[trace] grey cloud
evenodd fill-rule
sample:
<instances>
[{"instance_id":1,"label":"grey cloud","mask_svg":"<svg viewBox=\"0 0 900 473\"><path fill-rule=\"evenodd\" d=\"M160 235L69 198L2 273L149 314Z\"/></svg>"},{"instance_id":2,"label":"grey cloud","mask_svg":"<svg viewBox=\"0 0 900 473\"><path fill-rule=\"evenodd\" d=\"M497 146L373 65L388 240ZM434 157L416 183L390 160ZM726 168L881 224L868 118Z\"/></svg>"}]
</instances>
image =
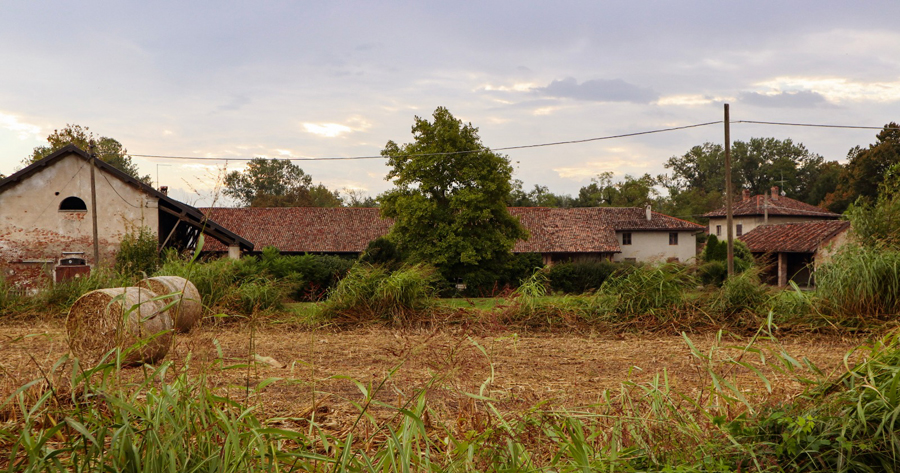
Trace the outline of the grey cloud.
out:
<instances>
[{"instance_id":1,"label":"grey cloud","mask_svg":"<svg viewBox=\"0 0 900 473\"><path fill-rule=\"evenodd\" d=\"M542 95L560 98L568 98L587 101L649 103L659 99L659 94L651 89L637 86L618 79L607 80L599 79L586 81L580 84L573 78L568 78L561 80L555 80L546 87L534 89Z\"/></svg>"},{"instance_id":2,"label":"grey cloud","mask_svg":"<svg viewBox=\"0 0 900 473\"><path fill-rule=\"evenodd\" d=\"M811 108L821 106L826 106L830 104L826 98L818 92L810 91L799 91L795 92L784 92L773 95L769 95L753 92L742 92L739 97L740 102L761 107L780 108Z\"/></svg>"},{"instance_id":3,"label":"grey cloud","mask_svg":"<svg viewBox=\"0 0 900 473\"><path fill-rule=\"evenodd\" d=\"M242 95L234 95L228 103L221 105L216 109L219 111L235 111L240 109L251 102L248 96Z\"/></svg>"}]
</instances>

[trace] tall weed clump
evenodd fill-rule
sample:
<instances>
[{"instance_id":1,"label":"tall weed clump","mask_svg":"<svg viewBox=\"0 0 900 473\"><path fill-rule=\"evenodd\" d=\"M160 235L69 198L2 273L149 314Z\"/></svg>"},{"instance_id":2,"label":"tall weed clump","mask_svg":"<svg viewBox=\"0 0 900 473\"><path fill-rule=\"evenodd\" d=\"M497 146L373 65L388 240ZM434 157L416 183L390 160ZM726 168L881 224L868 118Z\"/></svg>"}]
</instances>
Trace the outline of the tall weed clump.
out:
<instances>
[{"instance_id":1,"label":"tall weed clump","mask_svg":"<svg viewBox=\"0 0 900 473\"><path fill-rule=\"evenodd\" d=\"M131 276L150 275L159 269L160 259L158 248L159 242L158 238L148 227L141 227L124 235L121 240L119 249L116 254L114 268L117 274Z\"/></svg>"},{"instance_id":2,"label":"tall weed clump","mask_svg":"<svg viewBox=\"0 0 900 473\"><path fill-rule=\"evenodd\" d=\"M844 317L867 317L876 318L900 314L900 249L878 245L874 246L862 246L847 244L829 262L820 266L816 272L817 295L821 300L825 310Z\"/></svg>"},{"instance_id":3,"label":"tall weed clump","mask_svg":"<svg viewBox=\"0 0 900 473\"><path fill-rule=\"evenodd\" d=\"M353 267L347 275L330 292L322 307L322 314L328 316L342 316L360 320L373 319L389 321L395 324L411 323L433 305L436 295L435 284L438 279L436 272L432 267L421 265L407 266L392 272L382 267L360 263Z\"/></svg>"},{"instance_id":4,"label":"tall weed clump","mask_svg":"<svg viewBox=\"0 0 900 473\"><path fill-rule=\"evenodd\" d=\"M596 297L606 299L602 305L607 308L610 304L607 297L614 297L615 301L612 305L612 312L631 316L652 315L661 319L666 319L672 316L685 305L685 292L697 284L683 266L675 264L662 264L660 265L641 265L628 268L610 277L601 285Z\"/></svg>"},{"instance_id":5,"label":"tall weed clump","mask_svg":"<svg viewBox=\"0 0 900 473\"><path fill-rule=\"evenodd\" d=\"M746 312L753 314L761 314L765 310L764 306L769 296L768 289L760 282L757 272L751 270L736 275L724 282L715 295L710 307L716 312L725 316L732 316Z\"/></svg>"}]
</instances>

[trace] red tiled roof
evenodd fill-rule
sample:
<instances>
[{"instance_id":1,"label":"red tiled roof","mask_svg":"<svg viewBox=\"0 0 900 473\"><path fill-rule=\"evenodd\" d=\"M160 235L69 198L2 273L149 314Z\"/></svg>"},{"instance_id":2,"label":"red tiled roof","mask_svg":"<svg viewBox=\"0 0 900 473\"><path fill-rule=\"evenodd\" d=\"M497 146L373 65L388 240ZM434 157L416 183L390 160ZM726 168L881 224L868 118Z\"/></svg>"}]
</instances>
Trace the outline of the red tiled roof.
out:
<instances>
[{"instance_id":1,"label":"red tiled roof","mask_svg":"<svg viewBox=\"0 0 900 473\"><path fill-rule=\"evenodd\" d=\"M733 216L740 216L764 215L768 205L768 214L771 215L816 217L836 219L840 217L839 215L818 207L784 196L773 198L762 195L756 195L744 200L733 203ZM723 207L706 214L702 217L726 217L726 209Z\"/></svg>"},{"instance_id":2,"label":"red tiled roof","mask_svg":"<svg viewBox=\"0 0 900 473\"><path fill-rule=\"evenodd\" d=\"M641 230L654 231L703 231L707 227L666 215L652 210L650 221L646 217L646 209L634 207L603 207L595 209L600 212L600 219L611 226L617 231Z\"/></svg>"},{"instance_id":3,"label":"red tiled roof","mask_svg":"<svg viewBox=\"0 0 900 473\"><path fill-rule=\"evenodd\" d=\"M596 209L589 208L569 209L529 207L509 208L511 215L518 217L523 226L530 232L530 238L526 241L517 241L513 249L515 253L533 252L542 253L603 253L620 252L614 229L603 221Z\"/></svg>"},{"instance_id":4,"label":"red tiled roof","mask_svg":"<svg viewBox=\"0 0 900 473\"><path fill-rule=\"evenodd\" d=\"M211 218L255 244L256 252L268 246L274 246L284 252L355 253L364 251L370 241L387 234L392 226L392 219L381 219L378 208L338 208L287 207L283 208L205 208L201 210ZM508 209L529 230L531 237L526 241L518 241L514 247L513 252L566 253L607 253L621 251L614 232L634 230L661 231L699 231L705 227L653 211L650 222L646 218L646 210L641 208L579 208L567 209L532 207L513 207ZM207 242L205 251L220 252L226 250L225 246L217 242Z\"/></svg>"},{"instance_id":5,"label":"red tiled roof","mask_svg":"<svg viewBox=\"0 0 900 473\"><path fill-rule=\"evenodd\" d=\"M837 220L828 220L815 222L793 223L759 226L738 238L747 245L751 252L758 253L780 252L791 253L811 253L816 251L821 244L850 228L850 222Z\"/></svg>"},{"instance_id":6,"label":"red tiled roof","mask_svg":"<svg viewBox=\"0 0 900 473\"><path fill-rule=\"evenodd\" d=\"M273 246L284 252L357 253L364 251L370 241L387 234L393 223L390 219L381 219L378 208L329 208L307 207L285 207L281 208L206 208L200 209L212 219L255 244L255 250L259 251L268 246ZM212 242L205 250L212 251L225 251L225 247Z\"/></svg>"}]
</instances>

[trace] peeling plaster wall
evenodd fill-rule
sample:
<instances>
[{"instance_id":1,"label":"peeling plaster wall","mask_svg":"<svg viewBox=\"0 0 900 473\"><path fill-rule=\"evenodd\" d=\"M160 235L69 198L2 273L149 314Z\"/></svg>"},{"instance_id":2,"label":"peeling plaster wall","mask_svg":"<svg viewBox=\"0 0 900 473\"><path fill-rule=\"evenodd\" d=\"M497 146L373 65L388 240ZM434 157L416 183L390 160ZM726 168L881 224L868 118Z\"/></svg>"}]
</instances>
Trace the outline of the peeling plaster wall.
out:
<instances>
[{"instance_id":1,"label":"peeling plaster wall","mask_svg":"<svg viewBox=\"0 0 900 473\"><path fill-rule=\"evenodd\" d=\"M613 261L620 262L633 258L636 262L665 262L670 258L677 258L679 262L687 262L696 256L696 236L694 231L671 232L678 234L678 245L669 245L669 231L642 231L620 232L616 231L616 237L620 245L621 251L613 256ZM631 233L631 245L623 244L623 233Z\"/></svg>"},{"instance_id":2,"label":"peeling plaster wall","mask_svg":"<svg viewBox=\"0 0 900 473\"><path fill-rule=\"evenodd\" d=\"M8 188L0 194L0 269L7 278L20 285L34 285L41 274L50 274L64 252L83 252L88 264L94 265L91 209L90 166L87 161L73 154L65 157ZM111 265L122 237L140 226L148 227L155 235L159 230L158 198L145 193L98 168L95 172L97 199L98 231L101 265ZM88 211L59 211L60 205L65 198L74 196L83 200Z\"/></svg>"}]
</instances>

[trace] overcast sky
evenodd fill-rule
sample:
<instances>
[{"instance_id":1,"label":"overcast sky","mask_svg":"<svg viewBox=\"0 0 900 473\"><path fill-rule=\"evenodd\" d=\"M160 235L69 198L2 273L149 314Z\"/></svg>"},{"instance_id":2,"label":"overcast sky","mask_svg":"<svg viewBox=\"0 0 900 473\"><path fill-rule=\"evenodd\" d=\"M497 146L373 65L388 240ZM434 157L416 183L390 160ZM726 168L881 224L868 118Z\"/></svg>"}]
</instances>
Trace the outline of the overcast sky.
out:
<instances>
[{"instance_id":1,"label":"overcast sky","mask_svg":"<svg viewBox=\"0 0 900 473\"><path fill-rule=\"evenodd\" d=\"M290 156L332 157L377 155L387 141L410 142L413 116L429 116L438 105L479 128L484 145L494 148L606 136L720 120L724 103L731 103L731 119L875 126L900 120L900 1L628 1L410 2L242 2L0 1L0 172L9 175L50 132L69 123L89 126L94 133L118 139L132 154L217 157ZM646 136L506 152L527 188L539 183L558 193L574 193L599 172L612 171L618 176L665 172L664 161L706 141L723 142L722 125ZM734 124L733 140L761 137L791 138L830 160L844 160L850 147L872 143L876 132ZM183 201L205 205L224 164L134 157L143 174L158 176ZM373 196L389 187L383 160L298 162L315 180L335 189L359 189ZM228 170L240 169L241 163L230 161Z\"/></svg>"}]
</instances>

